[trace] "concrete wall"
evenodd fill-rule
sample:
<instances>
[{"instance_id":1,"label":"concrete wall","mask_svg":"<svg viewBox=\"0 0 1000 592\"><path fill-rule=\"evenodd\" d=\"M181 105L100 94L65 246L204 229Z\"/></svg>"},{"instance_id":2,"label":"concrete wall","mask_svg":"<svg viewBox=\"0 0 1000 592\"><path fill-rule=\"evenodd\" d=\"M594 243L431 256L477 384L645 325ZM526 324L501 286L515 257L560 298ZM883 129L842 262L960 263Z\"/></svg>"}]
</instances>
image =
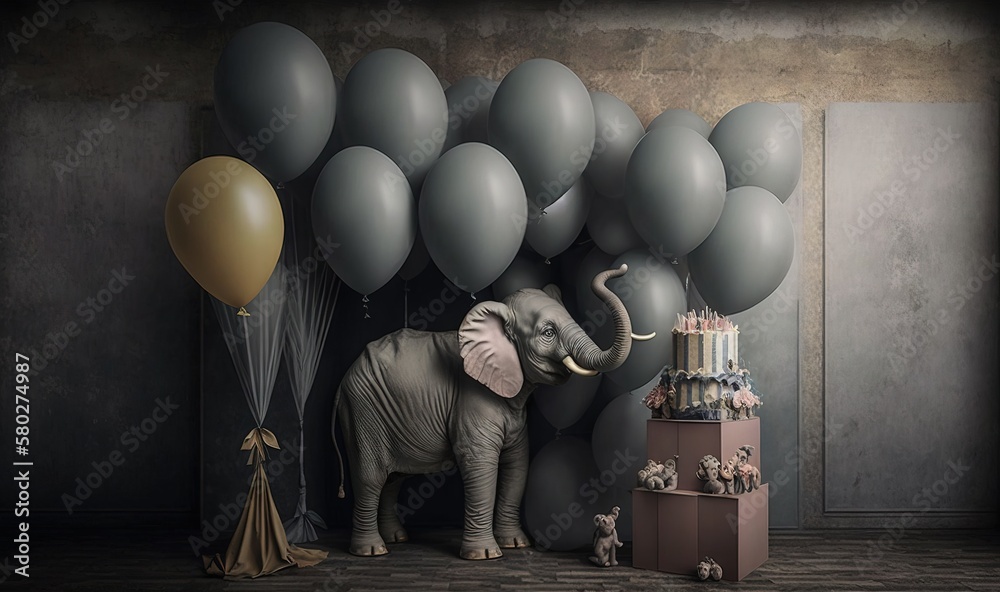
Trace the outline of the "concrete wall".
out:
<instances>
[{"instance_id":1,"label":"concrete wall","mask_svg":"<svg viewBox=\"0 0 1000 592\"><path fill-rule=\"evenodd\" d=\"M592 89L609 91L631 104L645 124L666 107L688 107L713 123L732 107L753 100L800 104L802 112L804 153L799 301L799 513L801 526L833 526L844 523L824 514L824 293L837 287L824 285L824 111L831 102L997 102L1000 67L998 21L986 5L912 0L901 2L760 2L618 3L591 1L474 3L401 2L399 13L386 20L383 1L337 8L324 3L244 2L219 15L223 0L176 8L144 3L72 1L16 51L0 47L0 89L3 111L8 136L3 153L0 261L4 268L2 356L6 361L22 343L41 343L50 327L58 325L128 253L148 252L157 308L168 300L180 315L152 319L137 289L135 306L111 307L98 320L107 330L65 350L50 375L65 395L44 412L63 417L37 436L69 458L70 474L82 471L108 450L103 422L120 412L124 423L141 420L145 401L133 393L151 373L189 386L196 378L197 290L166 250L154 194L165 198L169 183L200 151L177 129L196 129L199 108L210 104L212 70L224 42L239 27L261 20L280 20L302 29L320 45L341 78L364 51L394 45L418 54L446 81L474 73L498 79L527 57L549 57L566 63ZM122 156L85 159L68 182L35 187L31 179L54 176L52 161L64 158L64 143L79 142L83 131L156 65L169 74L118 128L132 128L131 149L150 156L137 162ZM198 436L194 414L176 418L176 432L157 452L161 465L132 466L130 476L112 480L92 500L93 507L125 507L125 499L140 505L124 483L158 470L189 475L200 459L193 447L173 447ZM110 228L85 236L11 212L34 206L37 212L119 212ZM115 187L156 177L147 207L125 212L116 206L130 202ZM0 32L17 31L38 9L34 3L7 3ZM166 490L146 507L191 507L191 486ZM46 505L58 508L64 482L53 477L42 486ZM71 253L82 283L52 271L50 262L65 262ZM106 378L93 384L90 401L81 388L82 377L96 374ZM167 104L186 106L186 118L163 112ZM178 387L178 395L195 404L196 392ZM4 434L11 417L5 396L2 405ZM343 344L345 358L361 347L354 342ZM9 287L26 281L38 289L16 291ZM31 149L31 160L5 157ZM877 514L861 524L881 525ZM358 28L377 34L371 39L357 33ZM320 384L334 384L336 376L325 376ZM150 329L128 334L125 327ZM122 356L104 355L118 347Z\"/></svg>"}]
</instances>

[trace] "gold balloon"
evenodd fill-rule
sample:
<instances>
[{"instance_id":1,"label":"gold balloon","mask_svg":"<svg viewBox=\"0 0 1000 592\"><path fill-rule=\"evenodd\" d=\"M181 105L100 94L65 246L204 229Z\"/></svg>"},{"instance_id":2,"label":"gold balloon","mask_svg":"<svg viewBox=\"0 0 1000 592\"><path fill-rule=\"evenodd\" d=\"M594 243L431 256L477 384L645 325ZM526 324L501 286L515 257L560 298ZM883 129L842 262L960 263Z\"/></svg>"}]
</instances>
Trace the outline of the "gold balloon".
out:
<instances>
[{"instance_id":1,"label":"gold balloon","mask_svg":"<svg viewBox=\"0 0 1000 592\"><path fill-rule=\"evenodd\" d=\"M238 159L225 156L211 156L194 163L182 173L171 189L165 212L165 223L168 240L175 254L188 273L207 291L221 301L234 307L244 307L259 293L275 269L283 242L284 224L281 207L274 189L263 175L250 165Z\"/></svg>"}]
</instances>

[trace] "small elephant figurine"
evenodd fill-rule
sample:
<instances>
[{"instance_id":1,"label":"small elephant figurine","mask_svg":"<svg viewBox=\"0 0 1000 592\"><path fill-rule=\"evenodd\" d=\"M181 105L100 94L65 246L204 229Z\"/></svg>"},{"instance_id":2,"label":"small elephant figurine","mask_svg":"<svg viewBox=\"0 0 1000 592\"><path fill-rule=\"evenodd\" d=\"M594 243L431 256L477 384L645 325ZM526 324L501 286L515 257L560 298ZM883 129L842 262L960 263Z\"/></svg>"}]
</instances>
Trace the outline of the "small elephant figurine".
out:
<instances>
[{"instance_id":1,"label":"small elephant figurine","mask_svg":"<svg viewBox=\"0 0 1000 592\"><path fill-rule=\"evenodd\" d=\"M677 489L678 483L677 465L678 455L674 455L672 459L667 459L662 466L664 467L663 471L665 487L664 488L665 491L672 491Z\"/></svg>"},{"instance_id":2,"label":"small elephant figurine","mask_svg":"<svg viewBox=\"0 0 1000 592\"><path fill-rule=\"evenodd\" d=\"M719 478L724 483L725 489L725 493L730 495L734 494L739 482L736 455L721 465L719 471Z\"/></svg>"},{"instance_id":3,"label":"small elephant figurine","mask_svg":"<svg viewBox=\"0 0 1000 592\"><path fill-rule=\"evenodd\" d=\"M703 492L713 494L723 494L726 490L725 484L720 479L719 473L722 465L718 459L712 455L705 455L699 462L699 468L696 475L699 480L705 481Z\"/></svg>"},{"instance_id":4,"label":"small elephant figurine","mask_svg":"<svg viewBox=\"0 0 1000 592\"><path fill-rule=\"evenodd\" d=\"M746 492L750 492L760 487L761 481L761 475L759 469L750 464L749 459L754 450L754 446L749 445L740 446L734 456L738 472L738 487L742 489L739 493Z\"/></svg>"},{"instance_id":5,"label":"small elephant figurine","mask_svg":"<svg viewBox=\"0 0 1000 592\"><path fill-rule=\"evenodd\" d=\"M616 521L619 515L620 507L615 506L608 515L599 514L594 517L596 528L593 541L594 555L589 559L595 564L602 567L618 566L616 558L616 547L622 547L623 543L619 541L616 529Z\"/></svg>"},{"instance_id":6,"label":"small elephant figurine","mask_svg":"<svg viewBox=\"0 0 1000 592\"><path fill-rule=\"evenodd\" d=\"M722 569L720 565L711 558L706 556L704 560L698 564L696 569L699 579L704 581L711 577L711 579L717 581L722 579Z\"/></svg>"},{"instance_id":7,"label":"small elephant figurine","mask_svg":"<svg viewBox=\"0 0 1000 592\"><path fill-rule=\"evenodd\" d=\"M650 459L645 467L637 472L637 483L639 487L644 487L650 490L659 490L665 488L665 483L660 471L663 466Z\"/></svg>"},{"instance_id":8,"label":"small elephant figurine","mask_svg":"<svg viewBox=\"0 0 1000 592\"><path fill-rule=\"evenodd\" d=\"M639 470L637 477L638 486L646 488L650 490L659 490L672 491L677 488L678 480L676 468L676 463L679 456L675 455L672 459L668 459L663 463L658 463L652 459L648 460L647 464L644 468Z\"/></svg>"}]
</instances>

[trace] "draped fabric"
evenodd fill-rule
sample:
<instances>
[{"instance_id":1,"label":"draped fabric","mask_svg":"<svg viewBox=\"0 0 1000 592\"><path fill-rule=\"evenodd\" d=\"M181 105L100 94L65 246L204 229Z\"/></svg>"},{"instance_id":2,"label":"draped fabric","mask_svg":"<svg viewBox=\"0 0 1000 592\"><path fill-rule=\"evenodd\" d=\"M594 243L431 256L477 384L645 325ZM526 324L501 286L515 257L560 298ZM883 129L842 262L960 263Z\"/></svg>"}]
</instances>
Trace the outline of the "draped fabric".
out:
<instances>
[{"instance_id":1,"label":"draped fabric","mask_svg":"<svg viewBox=\"0 0 1000 592\"><path fill-rule=\"evenodd\" d=\"M273 433L263 427L281 357L287 322L286 273L280 261L267 283L255 299L245 307L250 316L238 316L236 310L213 298L212 302L255 424L242 443L241 450L249 453L247 464L254 467L248 498L235 532L224 555L204 558L205 569L210 574L229 578L256 577L269 574L288 567L314 565L326 558L326 551L302 549L289 544L273 499L264 467L269 449L279 449L278 443Z\"/></svg>"},{"instance_id":2,"label":"draped fabric","mask_svg":"<svg viewBox=\"0 0 1000 592\"><path fill-rule=\"evenodd\" d=\"M304 420L306 407L334 313L341 283L325 260L313 237L308 208L297 202L289 191L283 201L285 205L286 235L285 261L290 274L287 304L288 324L284 354L299 421L299 497L294 516L284 524L288 540L295 543L317 540L315 527L326 528L325 522L316 512L308 510L304 455Z\"/></svg>"}]
</instances>

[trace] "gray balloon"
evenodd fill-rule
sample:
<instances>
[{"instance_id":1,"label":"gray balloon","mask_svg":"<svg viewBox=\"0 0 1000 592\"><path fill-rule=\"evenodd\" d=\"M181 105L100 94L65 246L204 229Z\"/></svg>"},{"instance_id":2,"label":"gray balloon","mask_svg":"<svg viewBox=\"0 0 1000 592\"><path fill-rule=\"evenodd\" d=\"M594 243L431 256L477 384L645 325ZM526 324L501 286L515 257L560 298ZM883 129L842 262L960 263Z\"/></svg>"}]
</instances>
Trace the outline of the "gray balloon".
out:
<instances>
[{"instance_id":1,"label":"gray balloon","mask_svg":"<svg viewBox=\"0 0 1000 592\"><path fill-rule=\"evenodd\" d=\"M772 104L755 102L739 106L728 112L716 125L709 138L724 163L728 188L747 186L757 186L770 191L783 203L788 199L798 182L802 166L802 154L801 139L795 126L783 110Z\"/></svg>"},{"instance_id":2,"label":"gray balloon","mask_svg":"<svg viewBox=\"0 0 1000 592\"><path fill-rule=\"evenodd\" d=\"M562 197L535 217L530 219L526 228L526 240L534 251L547 258L555 257L571 246L578 236L586 223L593 199L593 191L585 179L581 177Z\"/></svg>"},{"instance_id":3,"label":"gray balloon","mask_svg":"<svg viewBox=\"0 0 1000 592\"><path fill-rule=\"evenodd\" d=\"M593 478L600 483L600 473L595 464L590 444L579 438L571 436L563 436L545 445L530 462L524 497L524 519L527 531L534 541L536 548L543 550L568 551L592 545L594 529L593 515L600 513L607 513L614 503L605 492L606 488L597 489L589 486ZM580 511L568 514L575 504L581 507ZM581 495L582 486L587 486L587 495Z\"/></svg>"},{"instance_id":4,"label":"gray balloon","mask_svg":"<svg viewBox=\"0 0 1000 592\"><path fill-rule=\"evenodd\" d=\"M622 366L606 375L625 390L638 388L652 379L673 356L672 330L677 316L687 310L686 295L683 285L669 261L659 259L647 250L637 249L628 252L617 258L611 267L618 267L624 263L629 267L625 275L608 282L608 286L619 296L628 311L634 333L639 334L657 333L653 339L646 341L633 341L630 354Z\"/></svg>"},{"instance_id":5,"label":"gray balloon","mask_svg":"<svg viewBox=\"0 0 1000 592\"><path fill-rule=\"evenodd\" d=\"M353 65L345 80L342 99L346 138L353 145L371 146L389 156L401 169L416 192L428 171L442 152L447 132L448 110L444 92L439 81L431 69L418 57L401 49L387 48L368 53Z\"/></svg>"},{"instance_id":6,"label":"gray balloon","mask_svg":"<svg viewBox=\"0 0 1000 592\"><path fill-rule=\"evenodd\" d=\"M421 231L432 259L446 277L461 289L474 293L489 285L499 277L515 257L524 236L527 217L526 201L523 187L513 166L499 151L485 144L472 142L458 145L443 155L427 175L420 197L419 218Z\"/></svg>"},{"instance_id":7,"label":"gray balloon","mask_svg":"<svg viewBox=\"0 0 1000 592\"><path fill-rule=\"evenodd\" d=\"M686 290L688 306L688 310L701 311L709 307L707 303L701 295L698 290L692 279L688 275Z\"/></svg>"},{"instance_id":8,"label":"gray balloon","mask_svg":"<svg viewBox=\"0 0 1000 592\"><path fill-rule=\"evenodd\" d=\"M543 262L527 258L519 255L515 257L507 268L492 284L493 296L495 300L502 300L519 289L526 288L532 288L541 289L551 283L551 265L547 265Z\"/></svg>"},{"instance_id":9,"label":"gray balloon","mask_svg":"<svg viewBox=\"0 0 1000 592\"><path fill-rule=\"evenodd\" d=\"M593 154L584 174L590 181L597 192L604 196L614 199L620 199L624 196L626 167L632 151L644 134L641 122L629 105L609 93L603 92L590 92L596 120L596 140Z\"/></svg>"},{"instance_id":10,"label":"gray balloon","mask_svg":"<svg viewBox=\"0 0 1000 592\"><path fill-rule=\"evenodd\" d=\"M397 165L383 154L369 147L358 146L344 149L331 158L320 174L313 193L312 209L313 229L318 240L337 245L327 260L337 275L355 291L367 295L382 287L399 271L411 250L416 236L416 206L408 183Z\"/></svg>"},{"instance_id":11,"label":"gray balloon","mask_svg":"<svg viewBox=\"0 0 1000 592\"><path fill-rule=\"evenodd\" d=\"M419 230L419 224L414 243L408 256L398 273L399 277L405 281L411 280L417 277L426 267L430 260L430 256Z\"/></svg>"},{"instance_id":12,"label":"gray balloon","mask_svg":"<svg viewBox=\"0 0 1000 592\"><path fill-rule=\"evenodd\" d=\"M297 178L317 159L330 137L334 124L337 99L333 74L323 53L305 34L290 26L274 22L260 22L239 30L224 48L214 71L213 93L216 111L225 134L242 158L277 183Z\"/></svg>"},{"instance_id":13,"label":"gray balloon","mask_svg":"<svg viewBox=\"0 0 1000 592\"><path fill-rule=\"evenodd\" d=\"M596 127L593 106L587 89L571 70L558 62L547 59L531 59L517 66L501 81L490 106L488 124L489 142L503 153L514 166L523 182L525 192L534 209L543 209L558 199L572 187L587 166L593 151Z\"/></svg>"},{"instance_id":14,"label":"gray balloon","mask_svg":"<svg viewBox=\"0 0 1000 592\"><path fill-rule=\"evenodd\" d=\"M443 150L446 151L459 144L467 142L488 143L488 115L491 103L499 83L480 76L467 76L446 88L445 92L448 108L448 124L447 135Z\"/></svg>"},{"instance_id":15,"label":"gray balloon","mask_svg":"<svg viewBox=\"0 0 1000 592\"><path fill-rule=\"evenodd\" d=\"M610 311L594 293L591 286L593 279L598 273L611 269L616 256L604 252L599 247L594 247L587 254L580 263L576 272L574 284L577 306L577 313L574 317L589 336L603 349L609 348L613 341L613 322L610 315Z\"/></svg>"},{"instance_id":16,"label":"gray balloon","mask_svg":"<svg viewBox=\"0 0 1000 592\"><path fill-rule=\"evenodd\" d=\"M582 418L593 401L602 380L601 376L586 377L574 374L566 383L558 386L540 386L533 395L534 400L539 410L548 423L558 430L563 430L573 425Z\"/></svg>"},{"instance_id":17,"label":"gray balloon","mask_svg":"<svg viewBox=\"0 0 1000 592\"><path fill-rule=\"evenodd\" d=\"M732 189L727 193L725 209L714 232L688 256L691 276L701 296L710 307L723 314L734 314L749 309L767 298L780 284L790 268L794 255L794 233L791 218L779 199L765 189L750 186Z\"/></svg>"},{"instance_id":18,"label":"gray balloon","mask_svg":"<svg viewBox=\"0 0 1000 592\"><path fill-rule=\"evenodd\" d=\"M593 453L598 469L619 475L622 480L618 485L626 487L632 484L636 474L646 464L648 457L646 450L646 425L651 416L650 410L642 402L643 397L630 394L625 394L612 400L601 413L594 426L591 441ZM619 466L626 463L621 459L635 459L623 468Z\"/></svg>"},{"instance_id":19,"label":"gray balloon","mask_svg":"<svg viewBox=\"0 0 1000 592\"><path fill-rule=\"evenodd\" d=\"M631 249L644 246L645 242L635 229L629 215L625 202L621 200L615 200L598 195L593 199L586 225L588 232L595 243L602 251L614 255L619 255Z\"/></svg>"},{"instance_id":20,"label":"gray balloon","mask_svg":"<svg viewBox=\"0 0 1000 592\"><path fill-rule=\"evenodd\" d=\"M637 232L654 250L679 256L686 254L699 245L712 231L721 214L725 199L725 174L721 160L710 143L695 131L682 127L665 127L647 133L636 147L630 159L626 176L626 203L629 216Z\"/></svg>"},{"instance_id":21,"label":"gray balloon","mask_svg":"<svg viewBox=\"0 0 1000 592\"><path fill-rule=\"evenodd\" d=\"M685 127L697 132L707 140L712 132L712 126L705 121L702 117L691 111L684 109L667 109L651 121L646 130L647 132L657 129L668 127Z\"/></svg>"}]
</instances>

